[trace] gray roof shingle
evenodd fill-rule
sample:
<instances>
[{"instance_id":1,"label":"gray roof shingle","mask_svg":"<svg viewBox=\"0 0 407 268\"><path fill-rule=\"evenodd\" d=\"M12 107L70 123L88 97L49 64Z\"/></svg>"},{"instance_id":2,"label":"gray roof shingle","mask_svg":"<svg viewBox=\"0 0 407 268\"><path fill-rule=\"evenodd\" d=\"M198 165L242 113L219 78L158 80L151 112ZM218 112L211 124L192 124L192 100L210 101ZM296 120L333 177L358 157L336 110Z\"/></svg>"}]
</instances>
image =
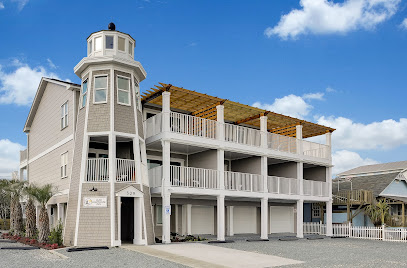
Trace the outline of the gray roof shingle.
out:
<instances>
[{"instance_id":1,"label":"gray roof shingle","mask_svg":"<svg viewBox=\"0 0 407 268\"><path fill-rule=\"evenodd\" d=\"M377 172L384 171L402 170L407 169L407 161L400 161L398 162L394 162L386 163L371 165L361 166L338 174L339 177L343 177L343 176L360 174Z\"/></svg>"}]
</instances>

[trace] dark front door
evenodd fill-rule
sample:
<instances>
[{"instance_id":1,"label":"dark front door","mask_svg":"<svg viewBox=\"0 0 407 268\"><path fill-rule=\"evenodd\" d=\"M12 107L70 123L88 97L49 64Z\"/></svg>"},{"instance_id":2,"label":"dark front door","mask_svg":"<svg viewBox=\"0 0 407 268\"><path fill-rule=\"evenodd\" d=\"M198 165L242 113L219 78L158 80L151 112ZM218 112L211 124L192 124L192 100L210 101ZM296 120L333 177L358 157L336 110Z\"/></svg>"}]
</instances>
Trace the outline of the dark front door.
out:
<instances>
[{"instance_id":1,"label":"dark front door","mask_svg":"<svg viewBox=\"0 0 407 268\"><path fill-rule=\"evenodd\" d=\"M134 198L130 197L122 197L121 200L121 238L122 242L131 242L132 244L134 237Z\"/></svg>"}]
</instances>

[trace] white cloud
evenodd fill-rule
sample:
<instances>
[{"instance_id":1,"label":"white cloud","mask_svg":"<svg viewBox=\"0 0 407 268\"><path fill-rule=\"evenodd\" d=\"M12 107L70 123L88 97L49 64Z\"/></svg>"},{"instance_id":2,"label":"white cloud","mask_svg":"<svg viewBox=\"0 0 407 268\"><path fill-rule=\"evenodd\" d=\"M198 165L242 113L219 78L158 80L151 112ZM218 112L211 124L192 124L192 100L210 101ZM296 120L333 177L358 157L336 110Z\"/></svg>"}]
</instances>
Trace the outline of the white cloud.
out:
<instances>
[{"instance_id":1,"label":"white cloud","mask_svg":"<svg viewBox=\"0 0 407 268\"><path fill-rule=\"evenodd\" d=\"M324 100L324 93L308 93L303 95L303 99L314 100Z\"/></svg>"},{"instance_id":2,"label":"white cloud","mask_svg":"<svg viewBox=\"0 0 407 268\"><path fill-rule=\"evenodd\" d=\"M0 178L10 178L13 171L17 171L19 166L19 151L25 149L23 148L25 147L18 143L11 142L10 140L6 139L1 139L0 142Z\"/></svg>"},{"instance_id":3,"label":"white cloud","mask_svg":"<svg viewBox=\"0 0 407 268\"><path fill-rule=\"evenodd\" d=\"M21 11L29 1L30 0L10 0L13 2L17 3L17 7L19 11Z\"/></svg>"},{"instance_id":4,"label":"white cloud","mask_svg":"<svg viewBox=\"0 0 407 268\"><path fill-rule=\"evenodd\" d=\"M301 9L294 9L287 14L282 16L276 26L267 28L264 33L269 39L272 35L276 35L283 39L293 38L294 39L300 35L311 34L332 34L336 33L342 34L359 29L365 29L370 30L375 28L379 24L392 17L395 13L401 0L346 0L340 4L333 1L323 0L300 0Z\"/></svg>"},{"instance_id":5,"label":"white cloud","mask_svg":"<svg viewBox=\"0 0 407 268\"><path fill-rule=\"evenodd\" d=\"M357 150L387 150L395 148L399 146L407 144L407 118L402 118L398 121L390 119L379 122L374 122L367 124L358 123L354 122L350 119L342 117L328 117L322 116L316 121L320 124L332 127L337 129L333 132L332 139L334 148Z\"/></svg>"},{"instance_id":6,"label":"white cloud","mask_svg":"<svg viewBox=\"0 0 407 268\"><path fill-rule=\"evenodd\" d=\"M400 25L400 27L406 30L407 30L407 18L405 18Z\"/></svg>"},{"instance_id":7,"label":"white cloud","mask_svg":"<svg viewBox=\"0 0 407 268\"><path fill-rule=\"evenodd\" d=\"M47 71L44 67L40 66L32 68L26 64L23 64L17 60L14 60L11 66L13 66L16 68L11 72L4 72L0 65L0 103L9 104L14 103L18 105L30 105L36 92L37 88L42 77L59 78L55 73Z\"/></svg>"},{"instance_id":8,"label":"white cloud","mask_svg":"<svg viewBox=\"0 0 407 268\"><path fill-rule=\"evenodd\" d=\"M253 106L261 108L270 111L298 118L302 118L308 115L310 111L313 107L305 101L302 97L291 94L292 95L285 96L281 98L276 98L274 103L270 104L258 102L254 102Z\"/></svg>"},{"instance_id":9,"label":"white cloud","mask_svg":"<svg viewBox=\"0 0 407 268\"><path fill-rule=\"evenodd\" d=\"M47 58L47 61L50 68L55 69L58 67L50 60L52 59Z\"/></svg>"},{"instance_id":10,"label":"white cloud","mask_svg":"<svg viewBox=\"0 0 407 268\"><path fill-rule=\"evenodd\" d=\"M5 7L3 3L1 1L0 3L0 9L4 9Z\"/></svg>"},{"instance_id":11,"label":"white cloud","mask_svg":"<svg viewBox=\"0 0 407 268\"><path fill-rule=\"evenodd\" d=\"M335 177L337 174L350 169L357 167L366 165L377 164L378 162L372 159L368 158L362 158L358 153L350 151L344 150L339 150L341 151L336 151L332 156L333 165L334 165L332 173Z\"/></svg>"}]
</instances>

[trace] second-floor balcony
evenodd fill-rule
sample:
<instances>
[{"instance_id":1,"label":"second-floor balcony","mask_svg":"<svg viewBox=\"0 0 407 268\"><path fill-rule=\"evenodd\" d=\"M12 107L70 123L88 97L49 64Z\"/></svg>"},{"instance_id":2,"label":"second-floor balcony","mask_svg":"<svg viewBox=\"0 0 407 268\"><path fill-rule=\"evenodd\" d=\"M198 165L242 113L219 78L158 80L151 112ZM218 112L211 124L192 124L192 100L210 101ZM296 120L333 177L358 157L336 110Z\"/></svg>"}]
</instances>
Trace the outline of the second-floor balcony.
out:
<instances>
[{"instance_id":1,"label":"second-floor balcony","mask_svg":"<svg viewBox=\"0 0 407 268\"><path fill-rule=\"evenodd\" d=\"M21 150L20 153L20 165L26 164L26 163L28 159L28 152L26 148L25 150Z\"/></svg>"},{"instance_id":2,"label":"second-floor balcony","mask_svg":"<svg viewBox=\"0 0 407 268\"><path fill-rule=\"evenodd\" d=\"M221 123L217 121L175 112L170 112L169 119L169 131L173 133L215 140L219 140L236 144L246 145L254 147L261 147L276 151L288 153L293 155L298 154L311 157L323 159L330 159L331 151L330 146L323 144L316 143L287 136L268 132L263 133L258 129L226 123ZM146 138L154 136L163 132L163 113L158 114L145 120ZM266 136L262 144L262 135Z\"/></svg>"},{"instance_id":3,"label":"second-floor balcony","mask_svg":"<svg viewBox=\"0 0 407 268\"><path fill-rule=\"evenodd\" d=\"M259 193L265 193L281 195L299 195L299 183L298 179L273 176L267 176L265 184L264 177L260 175L240 172L224 171L223 190L220 182L220 173L216 170L200 168L170 165L170 170L169 183L168 187L189 189L189 188L205 190L222 190L241 193L244 195L244 192ZM303 180L304 188L304 195L319 197L329 197L328 183L320 181ZM153 168L148 171L151 188L163 187L163 167L159 166Z\"/></svg>"},{"instance_id":4,"label":"second-floor balcony","mask_svg":"<svg viewBox=\"0 0 407 268\"><path fill-rule=\"evenodd\" d=\"M87 167L85 179L86 182L106 182L110 181L109 164L109 158L91 158L87 160ZM137 183L139 182L136 175L136 170L135 161L130 159L121 159L117 158L115 161L116 174L114 176L115 182L120 182Z\"/></svg>"}]
</instances>

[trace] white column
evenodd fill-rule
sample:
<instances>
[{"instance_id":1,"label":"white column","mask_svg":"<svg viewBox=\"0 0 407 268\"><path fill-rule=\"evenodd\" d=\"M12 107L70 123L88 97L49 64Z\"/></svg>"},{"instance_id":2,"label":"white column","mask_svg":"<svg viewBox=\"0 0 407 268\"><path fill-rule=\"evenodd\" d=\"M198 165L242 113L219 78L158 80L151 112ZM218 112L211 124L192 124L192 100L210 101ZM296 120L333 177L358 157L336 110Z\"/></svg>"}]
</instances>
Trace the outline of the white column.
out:
<instances>
[{"instance_id":1,"label":"white column","mask_svg":"<svg viewBox=\"0 0 407 268\"><path fill-rule=\"evenodd\" d=\"M178 221L179 217L179 207L178 205L174 205L175 211L175 232L178 233L179 233L179 219Z\"/></svg>"},{"instance_id":2,"label":"white column","mask_svg":"<svg viewBox=\"0 0 407 268\"><path fill-rule=\"evenodd\" d=\"M186 231L187 235L192 235L192 206L191 204L187 204L186 207Z\"/></svg>"},{"instance_id":3,"label":"white column","mask_svg":"<svg viewBox=\"0 0 407 268\"><path fill-rule=\"evenodd\" d=\"M170 219L171 213L167 213L167 209L171 210L170 201L170 194L167 190L167 192L163 194L162 199L162 243L166 244L171 243L170 228Z\"/></svg>"},{"instance_id":4,"label":"white column","mask_svg":"<svg viewBox=\"0 0 407 268\"><path fill-rule=\"evenodd\" d=\"M267 139L267 116L261 116L260 118L260 122L261 140L261 147L266 148L268 148Z\"/></svg>"},{"instance_id":5,"label":"white column","mask_svg":"<svg viewBox=\"0 0 407 268\"><path fill-rule=\"evenodd\" d=\"M187 231L187 207L186 205L182 205L181 218L182 218L181 227L181 235L186 235Z\"/></svg>"},{"instance_id":6,"label":"white column","mask_svg":"<svg viewBox=\"0 0 407 268\"><path fill-rule=\"evenodd\" d=\"M268 210L269 208L268 203L268 199L269 198L265 197L261 199L261 239L268 239Z\"/></svg>"},{"instance_id":7,"label":"white column","mask_svg":"<svg viewBox=\"0 0 407 268\"><path fill-rule=\"evenodd\" d=\"M303 190L304 185L303 176L303 162L297 162L297 171L298 189L298 194L302 196L304 193L304 188Z\"/></svg>"},{"instance_id":8,"label":"white column","mask_svg":"<svg viewBox=\"0 0 407 268\"><path fill-rule=\"evenodd\" d=\"M301 125L297 125L296 128L297 147L297 154L302 155L303 153L303 146L302 141L303 137L302 132L303 126Z\"/></svg>"},{"instance_id":9,"label":"white column","mask_svg":"<svg viewBox=\"0 0 407 268\"><path fill-rule=\"evenodd\" d=\"M140 197L136 198L134 198L134 238L133 243L137 245L141 245L143 244L142 235L143 230L142 227L142 217L143 219L142 212L143 210L142 205L142 201Z\"/></svg>"},{"instance_id":10,"label":"white column","mask_svg":"<svg viewBox=\"0 0 407 268\"><path fill-rule=\"evenodd\" d=\"M224 150L220 149L217 149L217 167L219 183L219 188L220 190L224 190L225 186L224 179L225 174L224 169Z\"/></svg>"},{"instance_id":11,"label":"white column","mask_svg":"<svg viewBox=\"0 0 407 268\"><path fill-rule=\"evenodd\" d=\"M162 148L163 170L163 176L162 199L162 217L163 225L162 223L163 233L163 243L170 243L170 214L166 213L166 208L170 208L170 194L169 190L170 184L170 142L163 139L162 144Z\"/></svg>"},{"instance_id":12,"label":"white column","mask_svg":"<svg viewBox=\"0 0 407 268\"><path fill-rule=\"evenodd\" d=\"M109 172L110 194L110 204L111 236L111 247L115 246L115 223L116 225L115 217L116 219L115 210L115 189L114 185L116 176L116 136L113 132L109 134L109 141L108 145L109 153Z\"/></svg>"},{"instance_id":13,"label":"white column","mask_svg":"<svg viewBox=\"0 0 407 268\"><path fill-rule=\"evenodd\" d=\"M169 132L170 130L170 97L171 93L167 91L162 93L162 122L163 126L162 128L163 132Z\"/></svg>"},{"instance_id":14,"label":"white column","mask_svg":"<svg viewBox=\"0 0 407 268\"><path fill-rule=\"evenodd\" d=\"M227 236L234 236L234 232L233 225L234 225L233 220L233 212L234 206L228 206L227 208L226 206L227 223Z\"/></svg>"},{"instance_id":15,"label":"white column","mask_svg":"<svg viewBox=\"0 0 407 268\"><path fill-rule=\"evenodd\" d=\"M218 197L217 195L217 240L220 241L224 241L225 239L225 208L224 204L225 198L223 195L219 195Z\"/></svg>"},{"instance_id":16,"label":"white column","mask_svg":"<svg viewBox=\"0 0 407 268\"><path fill-rule=\"evenodd\" d=\"M268 160L266 156L261 156L261 173L263 180L263 190L264 192L268 192Z\"/></svg>"},{"instance_id":17,"label":"white column","mask_svg":"<svg viewBox=\"0 0 407 268\"><path fill-rule=\"evenodd\" d=\"M20 169L19 173L19 177L20 181L24 181L24 169Z\"/></svg>"},{"instance_id":18,"label":"white column","mask_svg":"<svg viewBox=\"0 0 407 268\"><path fill-rule=\"evenodd\" d=\"M297 236L298 238L302 238L304 237L303 232L303 207L304 201L302 200L298 200L297 203Z\"/></svg>"},{"instance_id":19,"label":"white column","mask_svg":"<svg viewBox=\"0 0 407 268\"><path fill-rule=\"evenodd\" d=\"M224 127L224 106L222 105L218 105L217 107L216 105L217 113L217 127L216 136L218 140L222 140L222 142L225 138Z\"/></svg>"},{"instance_id":20,"label":"white column","mask_svg":"<svg viewBox=\"0 0 407 268\"><path fill-rule=\"evenodd\" d=\"M326 145L329 146L327 150L328 150L327 152L330 160L331 158L332 160L332 145L331 141L332 133L330 132L328 132L325 134L326 138Z\"/></svg>"},{"instance_id":21,"label":"white column","mask_svg":"<svg viewBox=\"0 0 407 268\"><path fill-rule=\"evenodd\" d=\"M121 245L121 198L119 195L117 198L117 225L118 223L117 230L117 239L120 243Z\"/></svg>"},{"instance_id":22,"label":"white column","mask_svg":"<svg viewBox=\"0 0 407 268\"><path fill-rule=\"evenodd\" d=\"M326 170L326 181L328 185L328 190L329 200L330 201L326 202L326 216L327 236L331 236L333 235L332 224L332 203L333 205L332 198L332 169L331 167L327 167Z\"/></svg>"},{"instance_id":23,"label":"white column","mask_svg":"<svg viewBox=\"0 0 407 268\"><path fill-rule=\"evenodd\" d=\"M65 222L64 216L65 214L65 210L64 203L58 203L57 205L58 217L58 221L62 221L61 222L64 226Z\"/></svg>"}]
</instances>

